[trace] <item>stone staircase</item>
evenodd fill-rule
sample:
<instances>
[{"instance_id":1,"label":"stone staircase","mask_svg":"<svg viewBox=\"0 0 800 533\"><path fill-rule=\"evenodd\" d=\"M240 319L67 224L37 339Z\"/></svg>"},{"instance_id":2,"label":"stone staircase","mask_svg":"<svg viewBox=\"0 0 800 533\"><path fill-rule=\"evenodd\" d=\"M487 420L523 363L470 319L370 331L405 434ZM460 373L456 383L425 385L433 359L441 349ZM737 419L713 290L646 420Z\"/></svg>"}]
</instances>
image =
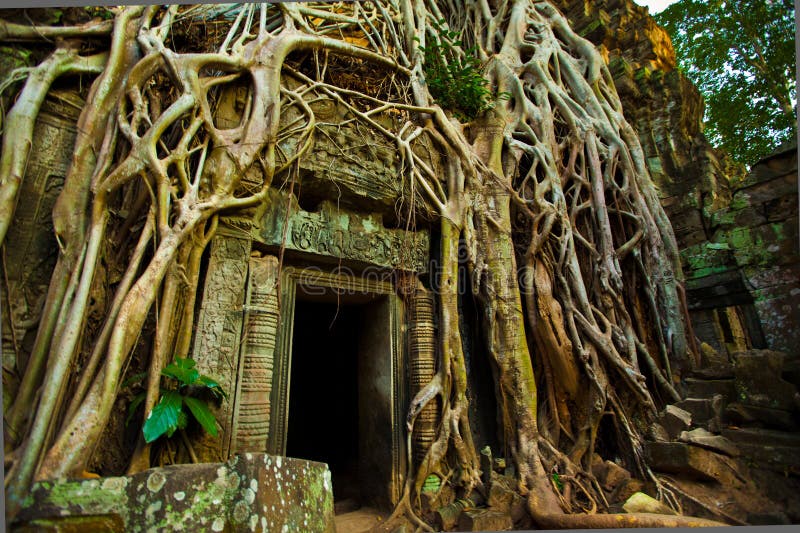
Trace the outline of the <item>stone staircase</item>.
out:
<instances>
[{"instance_id":1,"label":"stone staircase","mask_svg":"<svg viewBox=\"0 0 800 533\"><path fill-rule=\"evenodd\" d=\"M784 524L800 522L800 407L799 358L790 359L783 353L766 350L750 350L734 354L733 363L717 359L714 364L697 370L683 381L686 398L664 409L645 447L650 466L656 471L740 492L757 494L762 498L758 506L755 498L740 497L732 512L740 523L757 524Z\"/></svg>"}]
</instances>

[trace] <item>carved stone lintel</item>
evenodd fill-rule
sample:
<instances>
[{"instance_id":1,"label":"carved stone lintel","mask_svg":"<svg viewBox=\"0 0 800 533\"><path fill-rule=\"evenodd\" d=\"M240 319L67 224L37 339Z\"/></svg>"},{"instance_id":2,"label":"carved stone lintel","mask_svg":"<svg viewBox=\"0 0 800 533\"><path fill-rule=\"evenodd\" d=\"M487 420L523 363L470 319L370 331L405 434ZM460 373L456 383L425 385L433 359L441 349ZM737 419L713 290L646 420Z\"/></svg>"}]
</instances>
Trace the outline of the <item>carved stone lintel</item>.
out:
<instances>
[{"instance_id":1,"label":"carved stone lintel","mask_svg":"<svg viewBox=\"0 0 800 533\"><path fill-rule=\"evenodd\" d=\"M426 272L428 267L429 237L426 231L415 232L384 228L380 215L361 215L349 212L325 200L317 212L305 212L294 201L288 202L285 196L275 192L270 200L270 208L261 222L260 237L265 244L273 246L285 245L289 249L337 258L354 260L379 266L417 272ZM287 217L287 203L290 212Z\"/></svg>"},{"instance_id":2,"label":"carved stone lintel","mask_svg":"<svg viewBox=\"0 0 800 533\"><path fill-rule=\"evenodd\" d=\"M239 375L235 403L232 432L233 432L231 453L254 452L266 452L271 412L271 404L270 397L272 389L276 336L279 317L278 298L278 259L272 255L261 258L251 258L247 300L238 375Z\"/></svg>"}]
</instances>

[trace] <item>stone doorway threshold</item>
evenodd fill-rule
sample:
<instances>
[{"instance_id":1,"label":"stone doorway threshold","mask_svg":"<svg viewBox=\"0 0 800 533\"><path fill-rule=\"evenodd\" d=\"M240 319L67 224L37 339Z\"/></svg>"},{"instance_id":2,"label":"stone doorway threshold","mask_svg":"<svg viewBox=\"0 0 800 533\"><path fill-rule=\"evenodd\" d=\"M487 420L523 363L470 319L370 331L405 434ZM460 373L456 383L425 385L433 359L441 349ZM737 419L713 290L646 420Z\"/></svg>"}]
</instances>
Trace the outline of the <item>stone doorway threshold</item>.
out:
<instances>
[{"instance_id":1,"label":"stone doorway threshold","mask_svg":"<svg viewBox=\"0 0 800 533\"><path fill-rule=\"evenodd\" d=\"M383 512L371 507L362 507L356 510L335 515L334 521L337 533L364 533L381 530L380 526L384 524L390 513Z\"/></svg>"}]
</instances>

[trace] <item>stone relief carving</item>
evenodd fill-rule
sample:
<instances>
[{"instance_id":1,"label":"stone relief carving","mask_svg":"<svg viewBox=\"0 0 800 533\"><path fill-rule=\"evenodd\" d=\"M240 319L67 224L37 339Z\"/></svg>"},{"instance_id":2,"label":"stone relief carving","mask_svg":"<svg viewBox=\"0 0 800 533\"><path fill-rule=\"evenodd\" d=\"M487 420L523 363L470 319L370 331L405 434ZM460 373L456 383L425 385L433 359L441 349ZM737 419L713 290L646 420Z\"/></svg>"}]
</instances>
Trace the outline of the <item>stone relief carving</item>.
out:
<instances>
[{"instance_id":1,"label":"stone relief carving","mask_svg":"<svg viewBox=\"0 0 800 533\"><path fill-rule=\"evenodd\" d=\"M420 286L415 291L411 298L408 313L409 365L410 377L410 394L412 398L434 378L436 369L436 340L434 320L434 306L433 295L427 290ZM438 420L438 408L435 401L425 406L418 415L412 436L412 444L414 459L418 464L423 460L426 453L435 440Z\"/></svg>"},{"instance_id":2,"label":"stone relief carving","mask_svg":"<svg viewBox=\"0 0 800 533\"><path fill-rule=\"evenodd\" d=\"M392 207L403 192L404 182L398 178L400 171L396 146L378 130L352 120L353 115L321 92L317 92L311 106L317 122L313 138L313 157L303 157L299 163L300 170L314 175L314 181L330 182L339 196L351 196L361 200ZM302 137L298 135L288 136L279 142L279 158L286 158L285 154L295 153ZM286 106L282 113L281 122L285 124L302 123L305 119L298 106ZM377 122L390 127L397 118L387 113L372 116ZM297 83L287 76L284 80L289 87Z\"/></svg>"},{"instance_id":3,"label":"stone relief carving","mask_svg":"<svg viewBox=\"0 0 800 533\"><path fill-rule=\"evenodd\" d=\"M26 331L36 327L49 284L49 277L57 257L57 246L52 229L52 208L63 185L72 156L76 133L75 123L84 104L75 93L58 92L46 99L34 127L33 140L25 177L22 182L19 197L23 200L18 203L14 222L10 226L7 238L5 272L8 279L8 296L3 298L4 312L7 301L11 304L10 317L14 327L12 332L7 314L3 312L3 368L13 373L18 365L17 357L24 348Z\"/></svg>"},{"instance_id":4,"label":"stone relief carving","mask_svg":"<svg viewBox=\"0 0 800 533\"><path fill-rule=\"evenodd\" d=\"M234 403L234 393L237 389L237 376L246 286L251 247L251 240L221 234L214 237L210 245L210 251L202 302L198 316L193 353L199 371L216 378L229 396L216 410L215 415L222 429L217 439L205 433L193 444L200 462L212 462L226 459L230 452L230 442Z\"/></svg>"},{"instance_id":5,"label":"stone relief carving","mask_svg":"<svg viewBox=\"0 0 800 533\"><path fill-rule=\"evenodd\" d=\"M275 256L251 257L249 278L247 303L245 310L244 328L238 376L238 389L236 393L233 426L232 452L266 452L271 412L270 398L272 387L276 338L279 316L278 289L278 260Z\"/></svg>"},{"instance_id":6,"label":"stone relief carving","mask_svg":"<svg viewBox=\"0 0 800 533\"><path fill-rule=\"evenodd\" d=\"M426 273L428 265L429 236L426 231L409 232L402 230L384 228L380 215L360 215L339 209L331 202L323 201L318 212L303 211L292 201L287 215L287 199L276 191L270 201L272 207L261 221L260 238L267 245L280 246L285 243L286 248L326 256L360 261L386 267Z\"/></svg>"}]
</instances>

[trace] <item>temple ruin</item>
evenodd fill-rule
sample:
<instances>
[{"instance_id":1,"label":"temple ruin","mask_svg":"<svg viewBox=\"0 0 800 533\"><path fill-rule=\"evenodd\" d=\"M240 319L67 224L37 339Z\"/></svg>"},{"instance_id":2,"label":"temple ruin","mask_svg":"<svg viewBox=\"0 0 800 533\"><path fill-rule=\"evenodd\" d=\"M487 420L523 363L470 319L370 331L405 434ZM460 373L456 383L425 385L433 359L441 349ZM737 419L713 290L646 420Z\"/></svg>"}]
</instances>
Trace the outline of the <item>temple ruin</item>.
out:
<instances>
[{"instance_id":1,"label":"temple ruin","mask_svg":"<svg viewBox=\"0 0 800 533\"><path fill-rule=\"evenodd\" d=\"M444 17L470 30L493 85L494 103L471 121L442 110L426 90L419 50L446 8L401 2L132 8L113 11L115 24L72 12L54 26L101 56L113 49L118 61L52 82L31 125L31 144L3 243L2 340L7 494L18 531L67 526L122 531L156 529L348 531L343 515L368 508L356 531L385 531L611 527L628 518L643 526L800 523L800 274L796 146L785 146L747 171L711 146L701 131L702 99L677 68L668 35L631 0L499 2ZM168 438L145 443L141 427L165 390L161 370L175 357L190 359L227 394L221 401L208 401L217 435L187 423ZM8 71L43 54L41 45L11 9L0 27ZM64 209L84 192L78 223ZM37 13L36 30L47 36L47 14ZM730 506L714 506L715 491L722 491ZM536 56L550 47L556 60ZM92 107L106 113L93 123Z\"/></svg>"}]
</instances>

